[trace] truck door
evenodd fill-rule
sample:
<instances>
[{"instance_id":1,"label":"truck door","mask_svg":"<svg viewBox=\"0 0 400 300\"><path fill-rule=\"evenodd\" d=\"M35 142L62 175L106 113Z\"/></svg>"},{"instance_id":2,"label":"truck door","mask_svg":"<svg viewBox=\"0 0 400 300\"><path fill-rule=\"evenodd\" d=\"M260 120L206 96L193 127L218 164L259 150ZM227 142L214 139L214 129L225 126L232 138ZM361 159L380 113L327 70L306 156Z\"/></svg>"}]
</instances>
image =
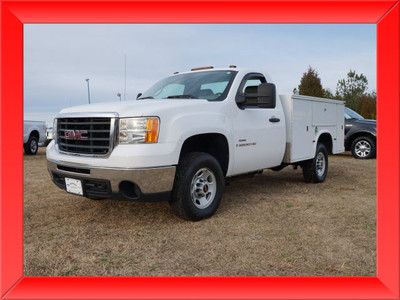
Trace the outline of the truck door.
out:
<instances>
[{"instance_id":1,"label":"truck door","mask_svg":"<svg viewBox=\"0 0 400 300\"><path fill-rule=\"evenodd\" d=\"M239 174L253 171L280 165L283 159L286 143L286 135L285 120L282 106L278 96L275 108L262 108L258 106L257 97L249 98L244 95L257 93L257 89L259 84L266 82L265 78L262 74L256 73L248 73L243 79L239 87L236 97L245 97L246 102L238 105L236 118L233 122L235 142L235 163L234 174Z\"/></svg>"}]
</instances>

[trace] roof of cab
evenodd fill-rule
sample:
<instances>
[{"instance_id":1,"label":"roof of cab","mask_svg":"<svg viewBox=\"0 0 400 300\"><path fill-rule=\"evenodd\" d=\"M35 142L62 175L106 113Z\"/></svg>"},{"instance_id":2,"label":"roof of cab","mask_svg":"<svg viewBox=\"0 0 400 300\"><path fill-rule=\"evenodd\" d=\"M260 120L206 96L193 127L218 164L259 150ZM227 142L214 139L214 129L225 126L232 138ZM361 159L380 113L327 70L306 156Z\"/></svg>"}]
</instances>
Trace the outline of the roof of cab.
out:
<instances>
[{"instance_id":1,"label":"roof of cab","mask_svg":"<svg viewBox=\"0 0 400 300\"><path fill-rule=\"evenodd\" d=\"M262 73L266 78L267 82L272 82L271 78L268 73L263 70L245 69L238 68L235 66L236 67L232 67L216 68L212 67L197 68L197 70L191 71L178 72L174 72L171 76L174 76L182 74L186 74L202 72L224 71L234 71L244 73Z\"/></svg>"},{"instance_id":2,"label":"roof of cab","mask_svg":"<svg viewBox=\"0 0 400 300\"><path fill-rule=\"evenodd\" d=\"M217 71L239 71L239 69L235 66L231 66L223 68L216 68L212 66L206 66L204 67L196 67L191 69L191 70L180 72L174 72L173 75L184 74L198 72Z\"/></svg>"}]
</instances>

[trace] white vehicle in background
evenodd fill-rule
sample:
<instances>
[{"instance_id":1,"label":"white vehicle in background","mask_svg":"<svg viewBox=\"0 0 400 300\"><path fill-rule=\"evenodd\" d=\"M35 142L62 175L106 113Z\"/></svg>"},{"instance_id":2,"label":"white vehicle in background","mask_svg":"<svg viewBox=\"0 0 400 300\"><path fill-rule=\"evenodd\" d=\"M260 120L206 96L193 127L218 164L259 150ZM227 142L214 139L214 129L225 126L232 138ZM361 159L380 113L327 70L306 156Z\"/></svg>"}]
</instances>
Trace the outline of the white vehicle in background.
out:
<instances>
[{"instance_id":1,"label":"white vehicle in background","mask_svg":"<svg viewBox=\"0 0 400 300\"><path fill-rule=\"evenodd\" d=\"M24 150L25 154L30 155L35 155L37 152L39 146L45 145L47 137L46 132L46 123L41 121L30 121L24 120L24 141L23 139L24 146Z\"/></svg>"},{"instance_id":2,"label":"white vehicle in background","mask_svg":"<svg viewBox=\"0 0 400 300\"><path fill-rule=\"evenodd\" d=\"M344 152L344 105L341 101L302 96L277 96L274 85L268 76L258 70L239 70L232 66L224 69L202 68L183 73L177 73L158 82L134 101L94 104L63 109L56 118L54 124L55 138L47 148L48 169L55 184L68 192L96 199L117 196L132 200L154 196L158 199L163 195L167 195L174 213L186 219L199 220L211 216L217 209L222 196L226 179L239 175L261 173L263 169L279 170L289 165L302 168L305 181L317 183L325 181L328 169L328 155Z\"/></svg>"}]
</instances>

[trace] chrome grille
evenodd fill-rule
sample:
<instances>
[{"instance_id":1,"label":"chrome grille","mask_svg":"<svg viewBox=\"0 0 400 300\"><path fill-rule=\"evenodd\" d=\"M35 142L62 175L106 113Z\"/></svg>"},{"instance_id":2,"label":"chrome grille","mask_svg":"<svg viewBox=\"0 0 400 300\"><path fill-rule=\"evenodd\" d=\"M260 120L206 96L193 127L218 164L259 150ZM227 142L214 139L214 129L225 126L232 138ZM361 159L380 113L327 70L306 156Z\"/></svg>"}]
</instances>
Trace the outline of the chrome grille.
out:
<instances>
[{"instance_id":1,"label":"chrome grille","mask_svg":"<svg viewBox=\"0 0 400 300\"><path fill-rule=\"evenodd\" d=\"M57 118L57 143L60 151L76 154L89 155L107 155L113 146L113 131L114 125L113 123L115 119L106 117L74 117L70 118ZM76 138L75 134L80 136Z\"/></svg>"}]
</instances>

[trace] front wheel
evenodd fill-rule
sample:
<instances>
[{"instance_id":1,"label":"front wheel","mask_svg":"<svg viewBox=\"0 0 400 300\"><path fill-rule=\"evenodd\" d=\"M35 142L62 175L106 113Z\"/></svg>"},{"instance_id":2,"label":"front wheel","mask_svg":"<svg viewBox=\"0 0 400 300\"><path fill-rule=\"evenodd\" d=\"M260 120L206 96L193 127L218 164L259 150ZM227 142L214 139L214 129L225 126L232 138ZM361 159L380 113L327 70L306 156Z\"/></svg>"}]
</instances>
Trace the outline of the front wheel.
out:
<instances>
[{"instance_id":1,"label":"front wheel","mask_svg":"<svg viewBox=\"0 0 400 300\"><path fill-rule=\"evenodd\" d=\"M369 159L375 157L376 151L375 141L371 138L367 136L362 136L357 138L352 142L351 149L353 157L357 158L358 159Z\"/></svg>"},{"instance_id":2,"label":"front wheel","mask_svg":"<svg viewBox=\"0 0 400 300\"><path fill-rule=\"evenodd\" d=\"M185 155L181 160L177 168L172 197L170 202L172 210L180 217L189 220L196 221L207 218L213 215L217 209L221 200L224 187L224 176L220 165L214 157L206 153L198 152L193 152Z\"/></svg>"},{"instance_id":3,"label":"front wheel","mask_svg":"<svg viewBox=\"0 0 400 300\"><path fill-rule=\"evenodd\" d=\"M302 167L304 180L307 182L319 183L324 181L327 175L328 167L328 153L324 144L318 143L315 156L313 159L303 162Z\"/></svg>"}]
</instances>

